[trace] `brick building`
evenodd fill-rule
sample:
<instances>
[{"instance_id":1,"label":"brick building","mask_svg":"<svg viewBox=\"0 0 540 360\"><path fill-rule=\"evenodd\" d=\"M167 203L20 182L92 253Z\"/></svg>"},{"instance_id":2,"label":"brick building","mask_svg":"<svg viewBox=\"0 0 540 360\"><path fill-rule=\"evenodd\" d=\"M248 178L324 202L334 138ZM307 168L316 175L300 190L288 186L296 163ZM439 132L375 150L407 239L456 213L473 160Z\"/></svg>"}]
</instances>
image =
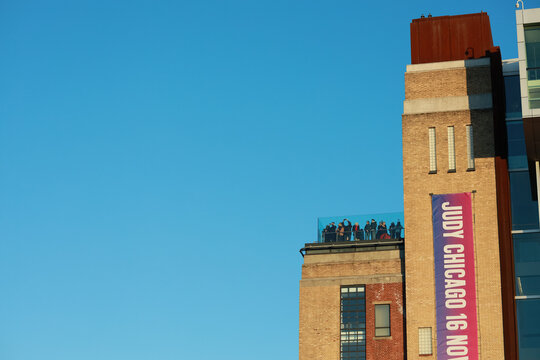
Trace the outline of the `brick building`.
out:
<instances>
[{"instance_id":1,"label":"brick building","mask_svg":"<svg viewBox=\"0 0 540 360\"><path fill-rule=\"evenodd\" d=\"M501 60L500 48L493 45L488 14L484 13L414 19L411 24L411 64L406 68L404 110L402 118L404 193L404 223L407 234L406 245L400 236L368 235L327 235L344 231L341 227L320 229L319 241L303 248L304 261L300 286L300 360L325 359L540 359L540 334L537 325L540 321L540 227L538 201L540 176L540 9L523 10L516 10L519 59Z\"/></svg>"},{"instance_id":2,"label":"brick building","mask_svg":"<svg viewBox=\"0 0 540 360\"><path fill-rule=\"evenodd\" d=\"M331 359L338 359L341 353L343 358L359 359L403 359L404 335L403 268L403 241L388 240L386 241L364 241L360 243L350 244L337 242L333 243L306 244L300 289L300 360ZM385 318L381 325L375 322L375 312L380 312Z\"/></svg>"}]
</instances>

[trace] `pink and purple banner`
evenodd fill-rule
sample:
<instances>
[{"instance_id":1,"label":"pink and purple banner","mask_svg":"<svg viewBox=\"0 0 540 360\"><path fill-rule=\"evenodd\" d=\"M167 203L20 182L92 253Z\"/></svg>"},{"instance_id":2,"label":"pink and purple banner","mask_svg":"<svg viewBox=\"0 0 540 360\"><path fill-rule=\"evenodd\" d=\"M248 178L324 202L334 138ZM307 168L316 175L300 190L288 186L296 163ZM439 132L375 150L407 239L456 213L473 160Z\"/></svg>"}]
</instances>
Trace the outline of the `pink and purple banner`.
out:
<instances>
[{"instance_id":1,"label":"pink and purple banner","mask_svg":"<svg viewBox=\"0 0 540 360\"><path fill-rule=\"evenodd\" d=\"M437 346L437 359L442 360L478 360L478 346L476 300L474 246L471 198L471 193L433 195L432 200L436 302Z\"/></svg>"}]
</instances>

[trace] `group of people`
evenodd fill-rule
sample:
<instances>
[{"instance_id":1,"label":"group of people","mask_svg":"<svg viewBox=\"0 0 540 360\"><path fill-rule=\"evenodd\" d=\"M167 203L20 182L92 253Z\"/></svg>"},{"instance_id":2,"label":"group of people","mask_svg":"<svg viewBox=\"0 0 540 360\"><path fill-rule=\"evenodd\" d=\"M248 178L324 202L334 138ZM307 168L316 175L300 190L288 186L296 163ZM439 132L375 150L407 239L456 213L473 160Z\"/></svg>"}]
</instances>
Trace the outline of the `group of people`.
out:
<instances>
[{"instance_id":1,"label":"group of people","mask_svg":"<svg viewBox=\"0 0 540 360\"><path fill-rule=\"evenodd\" d=\"M388 239L401 239L401 232L403 228L398 218L397 223L392 222L388 228L385 221L381 221L378 223L373 219L366 221L366 225L362 228L357 221L354 225L347 219L343 219L336 228L335 222L332 222L326 226L322 232L322 242L335 242L350 241L354 235L354 241Z\"/></svg>"}]
</instances>

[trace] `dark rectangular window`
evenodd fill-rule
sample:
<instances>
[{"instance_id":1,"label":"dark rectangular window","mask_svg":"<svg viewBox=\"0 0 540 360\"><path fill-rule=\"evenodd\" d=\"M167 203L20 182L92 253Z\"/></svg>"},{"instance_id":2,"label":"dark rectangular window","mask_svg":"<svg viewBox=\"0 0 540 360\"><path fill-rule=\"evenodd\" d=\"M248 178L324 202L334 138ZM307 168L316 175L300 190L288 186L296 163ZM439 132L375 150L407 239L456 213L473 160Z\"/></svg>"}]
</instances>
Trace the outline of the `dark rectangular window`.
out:
<instances>
[{"instance_id":1,"label":"dark rectangular window","mask_svg":"<svg viewBox=\"0 0 540 360\"><path fill-rule=\"evenodd\" d=\"M366 360L366 325L365 302L365 287L362 285L356 285L352 286L345 286L341 287L341 360Z\"/></svg>"},{"instance_id":2,"label":"dark rectangular window","mask_svg":"<svg viewBox=\"0 0 540 360\"><path fill-rule=\"evenodd\" d=\"M521 117L521 103L520 84L520 80L518 75L514 75L510 76L504 76L505 88L506 110L506 118L517 118Z\"/></svg>"},{"instance_id":3,"label":"dark rectangular window","mask_svg":"<svg viewBox=\"0 0 540 360\"><path fill-rule=\"evenodd\" d=\"M376 304L375 307L375 336L391 336L390 327L390 304Z\"/></svg>"},{"instance_id":4,"label":"dark rectangular window","mask_svg":"<svg viewBox=\"0 0 540 360\"><path fill-rule=\"evenodd\" d=\"M539 223L538 202L533 199L532 191L536 191L536 189L531 189L530 179L528 170L522 171L509 171L511 198L512 222L512 230L522 230L539 229Z\"/></svg>"},{"instance_id":5,"label":"dark rectangular window","mask_svg":"<svg viewBox=\"0 0 540 360\"><path fill-rule=\"evenodd\" d=\"M523 123L520 119L519 121L507 121L508 152L508 165L510 169L524 169L528 168L523 125Z\"/></svg>"}]
</instances>

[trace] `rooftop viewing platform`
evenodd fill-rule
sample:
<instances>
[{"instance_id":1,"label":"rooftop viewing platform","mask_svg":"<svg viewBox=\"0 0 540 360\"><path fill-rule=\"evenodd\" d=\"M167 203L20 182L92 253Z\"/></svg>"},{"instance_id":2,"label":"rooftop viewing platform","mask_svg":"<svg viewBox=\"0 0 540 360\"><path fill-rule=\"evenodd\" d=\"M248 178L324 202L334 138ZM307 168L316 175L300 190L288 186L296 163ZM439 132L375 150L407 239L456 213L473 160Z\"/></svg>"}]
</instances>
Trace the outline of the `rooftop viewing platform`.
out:
<instances>
[{"instance_id":1,"label":"rooftop viewing platform","mask_svg":"<svg viewBox=\"0 0 540 360\"><path fill-rule=\"evenodd\" d=\"M403 212L395 212L393 213L387 213L356 215L325 217L319 217L317 223L317 240L312 243L306 243L304 248L300 249L301 255L343 252L370 251L397 249L403 249L405 230L402 224Z\"/></svg>"}]
</instances>

